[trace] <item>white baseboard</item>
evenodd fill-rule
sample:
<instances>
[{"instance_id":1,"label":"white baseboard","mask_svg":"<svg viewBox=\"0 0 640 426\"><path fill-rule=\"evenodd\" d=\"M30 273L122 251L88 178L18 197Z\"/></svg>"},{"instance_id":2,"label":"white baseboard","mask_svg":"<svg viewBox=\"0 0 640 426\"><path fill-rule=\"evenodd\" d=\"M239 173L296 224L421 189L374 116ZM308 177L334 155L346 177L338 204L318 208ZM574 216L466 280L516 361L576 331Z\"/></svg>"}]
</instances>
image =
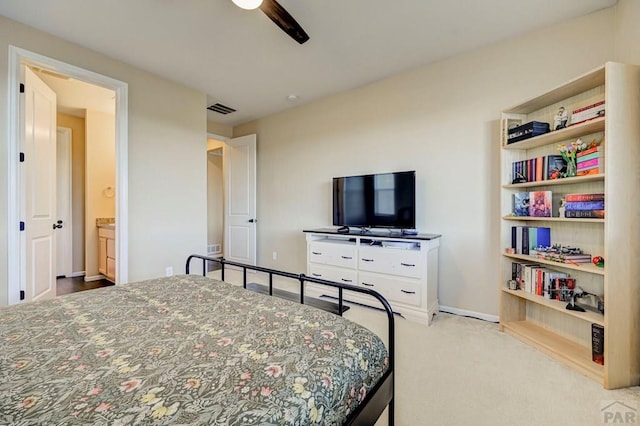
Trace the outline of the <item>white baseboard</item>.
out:
<instances>
[{"instance_id":1,"label":"white baseboard","mask_svg":"<svg viewBox=\"0 0 640 426\"><path fill-rule=\"evenodd\" d=\"M457 315L465 316L492 322L499 323L499 316L465 310L452 307L444 306L441 305L439 308L440 311Z\"/></svg>"},{"instance_id":2,"label":"white baseboard","mask_svg":"<svg viewBox=\"0 0 640 426\"><path fill-rule=\"evenodd\" d=\"M85 276L85 271L80 271L78 272L74 272L72 273L67 277L71 278L76 277L80 277Z\"/></svg>"},{"instance_id":3,"label":"white baseboard","mask_svg":"<svg viewBox=\"0 0 640 426\"><path fill-rule=\"evenodd\" d=\"M97 275L93 276L85 276L84 282L88 282L96 281L100 280L107 279L105 276L101 275Z\"/></svg>"}]
</instances>

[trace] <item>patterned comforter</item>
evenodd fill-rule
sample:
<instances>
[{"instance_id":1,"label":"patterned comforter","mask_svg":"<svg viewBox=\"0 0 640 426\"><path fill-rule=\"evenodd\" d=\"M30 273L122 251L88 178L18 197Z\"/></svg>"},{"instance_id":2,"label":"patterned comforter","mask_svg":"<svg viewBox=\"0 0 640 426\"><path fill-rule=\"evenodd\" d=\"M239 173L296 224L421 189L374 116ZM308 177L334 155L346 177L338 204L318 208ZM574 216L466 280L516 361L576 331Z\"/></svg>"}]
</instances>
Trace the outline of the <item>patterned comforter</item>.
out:
<instances>
[{"instance_id":1,"label":"patterned comforter","mask_svg":"<svg viewBox=\"0 0 640 426\"><path fill-rule=\"evenodd\" d=\"M51 300L0 308L0 424L157 424L276 425L341 424L388 368L387 351L380 339L369 331L339 316L288 301L257 294L210 278L183 275L77 293Z\"/></svg>"}]
</instances>

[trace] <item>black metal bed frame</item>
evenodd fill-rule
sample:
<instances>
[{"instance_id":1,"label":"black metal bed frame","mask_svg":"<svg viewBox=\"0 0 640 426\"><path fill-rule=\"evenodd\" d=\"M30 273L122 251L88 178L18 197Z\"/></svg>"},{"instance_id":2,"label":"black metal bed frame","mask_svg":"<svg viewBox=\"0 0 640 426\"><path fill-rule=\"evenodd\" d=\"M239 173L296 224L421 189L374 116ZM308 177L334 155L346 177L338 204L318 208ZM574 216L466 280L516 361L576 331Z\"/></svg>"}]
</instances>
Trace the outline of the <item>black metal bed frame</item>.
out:
<instances>
[{"instance_id":1,"label":"black metal bed frame","mask_svg":"<svg viewBox=\"0 0 640 426\"><path fill-rule=\"evenodd\" d=\"M243 287L247 289L247 269L268 274L269 280L268 288L270 297L273 295L273 275L299 280L300 288L300 303L304 305L304 287L307 282L338 288L338 313L342 316L343 308L343 294L344 290L367 294L377 299L382 305L387 314L388 326L388 340L389 368L374 387L366 396L363 402L349 415L344 424L349 425L373 425L388 405L388 426L394 426L394 366L395 344L394 314L387 300L376 291L351 285L329 281L307 276L303 274L297 274L266 268L229 261L222 258L214 258L195 254L188 257L186 263L186 274L190 274L190 264L193 259L202 259L202 275L206 277L208 262L214 262L221 265L221 280L225 281L225 265L241 268L243 273Z\"/></svg>"}]
</instances>

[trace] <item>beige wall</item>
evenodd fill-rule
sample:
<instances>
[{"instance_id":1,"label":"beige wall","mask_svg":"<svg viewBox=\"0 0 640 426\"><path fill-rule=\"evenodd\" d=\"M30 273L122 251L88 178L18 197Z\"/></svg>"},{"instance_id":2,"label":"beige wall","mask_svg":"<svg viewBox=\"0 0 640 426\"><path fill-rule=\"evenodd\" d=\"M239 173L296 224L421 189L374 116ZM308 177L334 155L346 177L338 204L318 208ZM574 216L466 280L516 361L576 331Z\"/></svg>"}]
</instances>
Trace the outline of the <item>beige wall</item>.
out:
<instances>
[{"instance_id":1,"label":"beige wall","mask_svg":"<svg viewBox=\"0 0 640 426\"><path fill-rule=\"evenodd\" d=\"M417 171L417 227L421 232L441 233L439 296L442 305L468 311L497 315L498 305L499 215L499 179L498 120L501 110L534 96L596 67L613 58L615 9L608 9L389 78L374 84L340 94L235 128L234 137L252 133L258 133L258 264L298 272L305 271L305 239L301 229L331 225L331 178L335 176L407 170ZM270 257L273 250L279 253L277 262Z\"/></svg>"},{"instance_id":2,"label":"beige wall","mask_svg":"<svg viewBox=\"0 0 640 426\"><path fill-rule=\"evenodd\" d=\"M616 18L615 27L616 31L615 46L615 60L620 62L634 64L640 64L640 50L639 46L640 38L640 1L634 0L620 0L615 11Z\"/></svg>"},{"instance_id":3,"label":"beige wall","mask_svg":"<svg viewBox=\"0 0 640 426\"><path fill-rule=\"evenodd\" d=\"M223 208L224 202L223 179L222 156L215 154L223 152L221 147L216 150L210 151L207 154L208 163L207 197L208 244L220 244L222 248L223 240L224 213Z\"/></svg>"},{"instance_id":4,"label":"beige wall","mask_svg":"<svg viewBox=\"0 0 640 426\"><path fill-rule=\"evenodd\" d=\"M129 282L164 275L166 266L173 266L176 272L184 271L184 261L188 254L205 252L206 245L206 159L204 154L206 137L206 96L202 93L44 33L0 16L0 81L5 83L0 84L0 134L8 135L7 87L8 45L13 45L126 82L129 90L128 144L128 181L124 183L128 187L129 239ZM7 303L7 167L0 167L0 305ZM8 164L5 136L0 151L0 164Z\"/></svg>"},{"instance_id":5,"label":"beige wall","mask_svg":"<svg viewBox=\"0 0 640 426\"><path fill-rule=\"evenodd\" d=\"M231 137L233 132L233 127L209 121L208 120L207 125L207 132L216 135L224 137Z\"/></svg>"},{"instance_id":6,"label":"beige wall","mask_svg":"<svg viewBox=\"0 0 640 426\"><path fill-rule=\"evenodd\" d=\"M98 111L86 110L86 154L85 195L85 268L86 277L94 277L98 275L98 248L99 242L96 224L96 218L109 218L116 217L115 202L115 116Z\"/></svg>"},{"instance_id":7,"label":"beige wall","mask_svg":"<svg viewBox=\"0 0 640 426\"><path fill-rule=\"evenodd\" d=\"M85 210L84 212L85 200L85 121L84 118L58 113L57 118L59 127L66 127L71 129L72 147L72 219L73 223L72 236L73 245L72 256L72 269L73 273L78 273L84 271L85 246L84 237Z\"/></svg>"}]
</instances>

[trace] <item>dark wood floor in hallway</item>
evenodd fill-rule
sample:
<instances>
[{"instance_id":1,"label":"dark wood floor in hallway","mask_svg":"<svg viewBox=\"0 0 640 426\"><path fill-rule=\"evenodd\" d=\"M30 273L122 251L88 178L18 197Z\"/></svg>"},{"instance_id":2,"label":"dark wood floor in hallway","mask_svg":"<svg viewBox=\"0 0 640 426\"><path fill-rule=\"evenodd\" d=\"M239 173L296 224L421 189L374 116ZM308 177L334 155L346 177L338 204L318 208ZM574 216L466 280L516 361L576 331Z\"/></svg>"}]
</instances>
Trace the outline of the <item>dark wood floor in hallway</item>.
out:
<instances>
[{"instance_id":1,"label":"dark wood floor in hallway","mask_svg":"<svg viewBox=\"0 0 640 426\"><path fill-rule=\"evenodd\" d=\"M67 294L99 288L114 285L114 284L109 281L105 280L100 280L88 282L84 282L84 277L78 277L68 278L58 278L56 285L56 295L59 296Z\"/></svg>"}]
</instances>

